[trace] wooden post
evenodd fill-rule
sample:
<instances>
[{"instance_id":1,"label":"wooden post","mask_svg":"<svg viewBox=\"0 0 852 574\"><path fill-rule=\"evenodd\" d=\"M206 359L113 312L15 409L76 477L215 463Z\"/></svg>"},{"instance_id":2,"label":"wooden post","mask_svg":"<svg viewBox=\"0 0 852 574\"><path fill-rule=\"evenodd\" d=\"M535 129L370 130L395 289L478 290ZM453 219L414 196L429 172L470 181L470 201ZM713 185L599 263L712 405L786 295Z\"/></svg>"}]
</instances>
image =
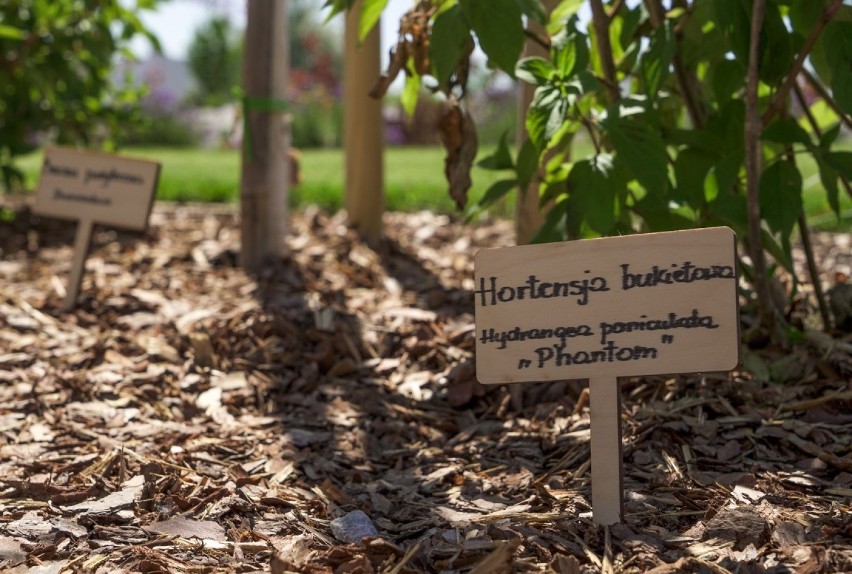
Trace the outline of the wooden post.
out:
<instances>
[{"instance_id":1,"label":"wooden post","mask_svg":"<svg viewBox=\"0 0 852 574\"><path fill-rule=\"evenodd\" d=\"M544 222L545 212L539 208L538 186L540 182L534 177L524 193L519 194L516 200L515 221L516 243L520 245L529 243L536 232ZM522 144L528 137L525 125L527 111L536 87L525 82L519 82L518 93L519 91L517 114L516 141L519 149ZM524 57L538 56L548 58L548 51L535 41L527 39L524 50ZM546 38L546 30L539 24L530 19L527 26L530 31ZM545 0L544 5L549 14L558 2L554 0Z\"/></svg>"},{"instance_id":2,"label":"wooden post","mask_svg":"<svg viewBox=\"0 0 852 574\"><path fill-rule=\"evenodd\" d=\"M376 242L382 235L382 215L384 211L383 158L383 126L381 101L370 97L369 92L380 75L380 22L375 26L361 44L358 40L358 26L363 0L359 0L346 14L344 57L344 123L343 130L345 154L345 204L350 224L369 241Z\"/></svg>"},{"instance_id":3,"label":"wooden post","mask_svg":"<svg viewBox=\"0 0 852 574\"><path fill-rule=\"evenodd\" d=\"M616 377L589 378L590 399L592 496L593 518L594 522L604 525L610 525L620 522L623 516L623 480L620 384Z\"/></svg>"},{"instance_id":4,"label":"wooden post","mask_svg":"<svg viewBox=\"0 0 852 574\"><path fill-rule=\"evenodd\" d=\"M248 271L256 272L266 259L286 254L287 206L289 167L287 152L289 145L289 130L286 113L280 108L286 97L286 84L289 71L286 0L248 0L247 6L248 16L245 37L243 112L245 116L245 128L242 156L241 199L241 244L240 265Z\"/></svg>"},{"instance_id":5,"label":"wooden post","mask_svg":"<svg viewBox=\"0 0 852 574\"><path fill-rule=\"evenodd\" d=\"M80 290L85 263L90 246L93 223L92 219L87 218L79 220L76 232L73 258L70 277L65 299L62 308L65 312L74 308Z\"/></svg>"}]
</instances>

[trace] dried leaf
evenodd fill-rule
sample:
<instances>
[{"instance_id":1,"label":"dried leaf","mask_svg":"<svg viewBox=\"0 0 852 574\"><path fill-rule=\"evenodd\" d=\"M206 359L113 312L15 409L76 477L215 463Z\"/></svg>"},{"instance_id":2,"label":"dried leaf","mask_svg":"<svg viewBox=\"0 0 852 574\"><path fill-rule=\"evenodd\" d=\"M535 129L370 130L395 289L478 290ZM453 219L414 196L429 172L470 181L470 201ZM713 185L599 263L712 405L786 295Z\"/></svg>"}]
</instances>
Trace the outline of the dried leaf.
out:
<instances>
[{"instance_id":1,"label":"dried leaf","mask_svg":"<svg viewBox=\"0 0 852 574\"><path fill-rule=\"evenodd\" d=\"M467 191L472 185L470 174L476 155L478 146L475 127L470 115L459 106L454 100L440 119L438 125L441 142L446 151L445 164L445 176L449 186L449 193L459 210L464 208L467 202Z\"/></svg>"}]
</instances>

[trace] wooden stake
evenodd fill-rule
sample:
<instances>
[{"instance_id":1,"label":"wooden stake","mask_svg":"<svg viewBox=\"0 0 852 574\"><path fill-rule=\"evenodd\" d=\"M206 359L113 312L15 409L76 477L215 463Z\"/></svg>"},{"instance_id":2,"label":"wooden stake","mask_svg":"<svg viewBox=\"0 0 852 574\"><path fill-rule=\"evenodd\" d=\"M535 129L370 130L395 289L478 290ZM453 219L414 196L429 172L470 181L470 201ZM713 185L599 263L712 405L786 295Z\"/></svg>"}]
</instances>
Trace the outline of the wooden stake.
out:
<instances>
[{"instance_id":1,"label":"wooden stake","mask_svg":"<svg viewBox=\"0 0 852 574\"><path fill-rule=\"evenodd\" d=\"M591 429L591 460L593 521L599 524L610 525L620 522L623 516L623 471L620 408L621 404L620 381L614 377L589 378Z\"/></svg>"},{"instance_id":2,"label":"wooden stake","mask_svg":"<svg viewBox=\"0 0 852 574\"><path fill-rule=\"evenodd\" d=\"M75 305L80 290L86 258L89 250L93 223L92 219L81 219L78 223L75 239L74 251L74 255L68 287L62 310L67 311L71 310Z\"/></svg>"},{"instance_id":3,"label":"wooden stake","mask_svg":"<svg viewBox=\"0 0 852 574\"><path fill-rule=\"evenodd\" d=\"M240 202L241 214L241 242L240 265L249 272L257 272L268 258L277 258L286 255L288 181L291 177L288 158L289 129L282 106L285 99L289 60L287 37L286 0L248 0L247 5L247 24L245 38L243 111L246 120L243 146Z\"/></svg>"},{"instance_id":4,"label":"wooden stake","mask_svg":"<svg viewBox=\"0 0 852 574\"><path fill-rule=\"evenodd\" d=\"M368 241L375 242L380 239L382 232L382 217L385 205L383 181L383 126L381 101L370 97L369 93L381 73L379 24L368 34L362 43L358 42L359 18L365 2L359 1L347 12L345 27L344 73L344 122L343 131L345 154L345 206L350 224Z\"/></svg>"}]
</instances>

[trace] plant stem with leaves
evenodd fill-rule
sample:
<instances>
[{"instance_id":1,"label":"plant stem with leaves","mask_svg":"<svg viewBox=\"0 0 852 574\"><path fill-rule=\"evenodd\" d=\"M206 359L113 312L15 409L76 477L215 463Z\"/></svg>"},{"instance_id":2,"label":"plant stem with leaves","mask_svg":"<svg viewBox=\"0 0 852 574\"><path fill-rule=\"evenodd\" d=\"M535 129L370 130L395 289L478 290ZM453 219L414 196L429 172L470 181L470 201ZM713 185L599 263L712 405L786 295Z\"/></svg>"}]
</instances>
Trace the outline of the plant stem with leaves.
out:
<instances>
[{"instance_id":1,"label":"plant stem with leaves","mask_svg":"<svg viewBox=\"0 0 852 574\"><path fill-rule=\"evenodd\" d=\"M754 270L753 280L756 293L761 325L767 329L773 342L781 342L782 337L777 318L778 312L771 294L771 289L762 239L762 224L759 197L759 181L761 170L761 149L760 136L762 125L758 104L759 71L758 67L760 34L765 12L765 0L755 0L753 4L749 50L745 104L745 163L747 182L748 250Z\"/></svg>"}]
</instances>

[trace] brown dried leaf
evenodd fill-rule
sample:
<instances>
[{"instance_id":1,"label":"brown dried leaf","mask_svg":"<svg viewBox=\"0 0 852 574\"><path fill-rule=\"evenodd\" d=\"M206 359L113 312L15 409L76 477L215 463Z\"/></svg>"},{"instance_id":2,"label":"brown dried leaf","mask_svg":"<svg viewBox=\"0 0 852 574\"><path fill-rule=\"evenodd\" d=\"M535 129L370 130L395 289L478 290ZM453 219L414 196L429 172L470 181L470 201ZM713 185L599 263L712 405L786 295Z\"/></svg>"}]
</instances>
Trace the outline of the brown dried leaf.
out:
<instances>
[{"instance_id":1,"label":"brown dried leaf","mask_svg":"<svg viewBox=\"0 0 852 574\"><path fill-rule=\"evenodd\" d=\"M454 100L440 119L438 125L440 138L446 152L445 163L445 176L449 185L449 193L459 210L464 208L467 202L467 192L472 185L470 174L476 155L478 146L475 126L470 115L459 106Z\"/></svg>"},{"instance_id":2,"label":"brown dried leaf","mask_svg":"<svg viewBox=\"0 0 852 574\"><path fill-rule=\"evenodd\" d=\"M389 53L389 62L387 71L381 75L372 89L369 94L373 99L380 99L384 97L388 89L401 71L405 69L409 54L408 44L401 40Z\"/></svg>"}]
</instances>

